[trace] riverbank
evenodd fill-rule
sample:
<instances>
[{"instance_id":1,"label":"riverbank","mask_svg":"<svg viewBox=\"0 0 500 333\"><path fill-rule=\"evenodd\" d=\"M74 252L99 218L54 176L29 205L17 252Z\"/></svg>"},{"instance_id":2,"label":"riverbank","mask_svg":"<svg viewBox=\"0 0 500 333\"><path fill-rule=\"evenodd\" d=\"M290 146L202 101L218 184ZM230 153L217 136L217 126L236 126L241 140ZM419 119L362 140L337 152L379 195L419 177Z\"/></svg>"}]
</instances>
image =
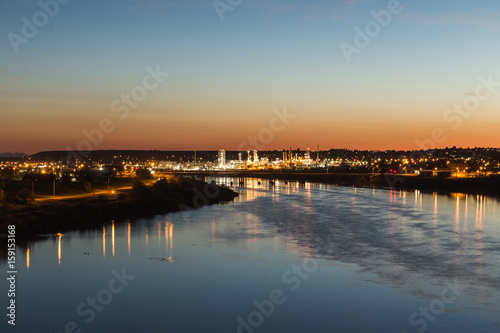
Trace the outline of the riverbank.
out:
<instances>
[{"instance_id":1,"label":"riverbank","mask_svg":"<svg viewBox=\"0 0 500 333\"><path fill-rule=\"evenodd\" d=\"M483 195L500 198L500 176L471 178L452 178L424 177L400 175L402 176L379 176L371 180L374 185L380 184L400 190L419 190L423 192L452 193L459 193L479 195Z\"/></svg>"},{"instance_id":2,"label":"riverbank","mask_svg":"<svg viewBox=\"0 0 500 333\"><path fill-rule=\"evenodd\" d=\"M32 201L24 205L3 204L0 208L0 229L7 230L7 225L15 225L17 237L31 237L38 234L51 234L61 232L98 227L112 220L119 221L152 216L182 210L194 209L199 207L233 200L238 194L228 188L193 179L176 176L168 180L159 181L150 186L137 182L131 189L122 191L120 193L65 200Z\"/></svg>"},{"instance_id":3,"label":"riverbank","mask_svg":"<svg viewBox=\"0 0 500 333\"><path fill-rule=\"evenodd\" d=\"M393 188L399 190L418 190L431 193L435 192L444 194L453 193L476 194L485 195L500 198L500 177L496 176L469 178L448 178L428 177L409 175L376 174L366 173L325 173L298 171L289 171L285 172L275 171L243 171L235 173L207 173L199 172L190 174L202 177L202 179L209 176L214 177L222 176L244 178L258 178L271 180L295 181L301 183L310 182L348 186L382 188Z\"/></svg>"}]
</instances>

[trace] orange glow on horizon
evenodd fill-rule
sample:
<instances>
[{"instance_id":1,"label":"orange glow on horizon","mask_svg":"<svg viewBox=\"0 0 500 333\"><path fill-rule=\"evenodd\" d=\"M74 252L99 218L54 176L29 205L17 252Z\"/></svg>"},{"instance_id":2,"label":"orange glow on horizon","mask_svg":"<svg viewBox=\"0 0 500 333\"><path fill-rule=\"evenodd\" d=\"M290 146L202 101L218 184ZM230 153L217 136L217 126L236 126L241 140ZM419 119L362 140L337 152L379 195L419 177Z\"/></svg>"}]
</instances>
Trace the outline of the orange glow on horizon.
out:
<instances>
[{"instance_id":1,"label":"orange glow on horizon","mask_svg":"<svg viewBox=\"0 0 500 333\"><path fill-rule=\"evenodd\" d=\"M339 115L326 110L319 110L316 118L304 112L306 105L294 111L298 117L278 133L274 133L272 142L259 143L263 150L286 149L290 147L304 149L319 144L323 151L335 148L365 150L413 150L452 147L497 147L495 121L485 121L481 119L468 119L459 130L450 130L447 123L440 120L429 122L423 115L421 119L418 112L389 112L385 114L383 108L367 109L358 108L342 110ZM92 149L143 150L157 149L164 150L205 150L216 151L222 147L229 151L238 149L241 143L248 142L248 136L257 137L261 129L269 126L271 114L254 114L255 119L228 124L210 119L201 119L195 123L190 119L177 119L175 125L166 132L162 121L164 117L156 110L151 110L155 118L138 119L133 122L118 123L120 130L107 135L104 143ZM44 123L44 132L61 134L58 136L50 137L43 141L39 140L40 128L25 128L26 136L22 138L24 146L17 148L29 154L45 151L66 149L67 144L74 149L82 139L80 122L75 122L70 130L61 128L42 119L36 119L35 124ZM433 130L438 127L445 129L446 140L442 142L433 142L432 137ZM6 136L6 141L19 141L15 132ZM165 147L159 142L171 142L171 147ZM224 133L224 135L214 135L214 133ZM446 110L434 110L442 113ZM132 138L129 133L134 133Z\"/></svg>"}]
</instances>

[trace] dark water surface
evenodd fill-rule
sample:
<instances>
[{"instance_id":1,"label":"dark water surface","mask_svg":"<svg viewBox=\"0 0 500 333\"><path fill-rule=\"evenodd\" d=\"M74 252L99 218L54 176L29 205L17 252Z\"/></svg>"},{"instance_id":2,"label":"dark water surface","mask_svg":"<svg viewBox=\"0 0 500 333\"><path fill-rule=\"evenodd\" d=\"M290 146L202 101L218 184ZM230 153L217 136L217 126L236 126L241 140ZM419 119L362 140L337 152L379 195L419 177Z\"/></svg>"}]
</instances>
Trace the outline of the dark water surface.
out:
<instances>
[{"instance_id":1,"label":"dark water surface","mask_svg":"<svg viewBox=\"0 0 500 333\"><path fill-rule=\"evenodd\" d=\"M7 325L7 317L3 313L2 332L203 332L395 332L500 332L500 204L492 198L459 194L449 196L309 184L302 187L282 182L271 188L263 181L249 179L234 203L205 207L198 210L121 223L109 223L99 230L66 233L17 248L16 327ZM8 283L4 280L2 287L4 310L7 304ZM0 264L2 272L7 272L7 261ZM231 179L215 179L228 184Z\"/></svg>"}]
</instances>

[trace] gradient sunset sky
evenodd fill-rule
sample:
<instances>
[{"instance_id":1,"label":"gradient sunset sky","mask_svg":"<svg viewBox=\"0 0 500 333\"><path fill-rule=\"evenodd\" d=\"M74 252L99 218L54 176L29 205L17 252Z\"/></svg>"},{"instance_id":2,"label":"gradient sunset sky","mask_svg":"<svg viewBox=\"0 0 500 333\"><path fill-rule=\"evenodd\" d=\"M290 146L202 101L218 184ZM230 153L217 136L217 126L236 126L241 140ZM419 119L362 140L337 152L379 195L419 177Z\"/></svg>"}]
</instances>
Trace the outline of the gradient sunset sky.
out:
<instances>
[{"instance_id":1,"label":"gradient sunset sky","mask_svg":"<svg viewBox=\"0 0 500 333\"><path fill-rule=\"evenodd\" d=\"M11 41L14 33L22 38L24 21L43 20L40 4L34 0L2 0L0 4L0 151L33 153L45 150L65 150L68 145L74 148L87 137L81 131L97 129L102 119L111 119L113 128L92 149L236 150L241 143L269 128L275 109L294 114L295 118L267 142L260 142L264 149L301 148L339 148L362 149L418 149L418 142L431 139L434 129L440 128L444 136L433 146L498 147L500 117L500 2L496 0L471 1L443 0L401 0L398 14L391 14L391 21L347 62L340 46L342 42L355 46L355 28L365 29L366 24L374 20L371 11L386 10L392 1L349 0L345 1L224 0L219 2L232 7L220 19L213 1L179 0L71 0L39 27L37 33L15 47ZM113 110L112 103L143 82L150 66L170 74L122 119ZM465 103L474 106L473 111L458 113L453 107ZM479 87L485 79L498 83Z\"/></svg>"}]
</instances>

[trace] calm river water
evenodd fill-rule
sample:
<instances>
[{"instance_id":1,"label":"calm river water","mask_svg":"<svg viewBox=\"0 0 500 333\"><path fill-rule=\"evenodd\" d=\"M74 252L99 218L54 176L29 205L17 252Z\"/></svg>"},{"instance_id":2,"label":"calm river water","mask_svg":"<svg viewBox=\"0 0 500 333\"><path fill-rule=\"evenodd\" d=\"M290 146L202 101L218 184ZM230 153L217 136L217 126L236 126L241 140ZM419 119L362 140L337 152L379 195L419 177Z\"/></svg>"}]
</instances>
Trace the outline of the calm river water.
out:
<instances>
[{"instance_id":1,"label":"calm river water","mask_svg":"<svg viewBox=\"0 0 500 333\"><path fill-rule=\"evenodd\" d=\"M107 224L101 229L82 232L72 232L17 246L16 325L10 326L4 313L1 332L228 332L252 333L279 332L430 332L500 332L500 203L492 198L459 194L443 195L309 184L302 185L280 182L270 188L266 180L247 179L244 187L236 188L241 196L231 203L133 221ZM6 313L8 283L4 278L1 285ZM9 271L4 258L0 264L3 273ZM227 184L232 180L219 178L217 182Z\"/></svg>"}]
</instances>

